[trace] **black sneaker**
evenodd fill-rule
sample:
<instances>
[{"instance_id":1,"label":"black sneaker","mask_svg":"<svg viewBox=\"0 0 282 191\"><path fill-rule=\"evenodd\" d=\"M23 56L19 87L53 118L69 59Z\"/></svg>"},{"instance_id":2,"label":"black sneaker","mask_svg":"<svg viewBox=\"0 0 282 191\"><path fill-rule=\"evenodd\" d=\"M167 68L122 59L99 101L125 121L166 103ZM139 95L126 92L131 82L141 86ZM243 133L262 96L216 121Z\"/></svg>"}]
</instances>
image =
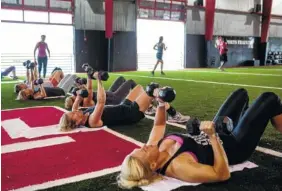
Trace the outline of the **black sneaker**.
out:
<instances>
[{"instance_id":1,"label":"black sneaker","mask_svg":"<svg viewBox=\"0 0 282 191\"><path fill-rule=\"evenodd\" d=\"M161 72L161 75L165 75L165 73L163 72Z\"/></svg>"},{"instance_id":2,"label":"black sneaker","mask_svg":"<svg viewBox=\"0 0 282 191\"><path fill-rule=\"evenodd\" d=\"M153 71L151 73L154 77L154 71Z\"/></svg>"}]
</instances>

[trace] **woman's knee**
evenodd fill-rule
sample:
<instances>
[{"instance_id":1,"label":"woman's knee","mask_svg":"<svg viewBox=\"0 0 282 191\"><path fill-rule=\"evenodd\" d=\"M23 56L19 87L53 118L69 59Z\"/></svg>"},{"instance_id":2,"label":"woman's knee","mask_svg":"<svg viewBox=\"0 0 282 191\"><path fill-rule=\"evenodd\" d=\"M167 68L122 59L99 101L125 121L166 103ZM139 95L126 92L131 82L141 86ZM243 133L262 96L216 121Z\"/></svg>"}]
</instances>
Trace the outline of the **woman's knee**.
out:
<instances>
[{"instance_id":1,"label":"woman's knee","mask_svg":"<svg viewBox=\"0 0 282 191\"><path fill-rule=\"evenodd\" d=\"M137 84L134 80L130 79L126 81L131 85L131 89L135 88L137 85Z\"/></svg>"},{"instance_id":2,"label":"woman's knee","mask_svg":"<svg viewBox=\"0 0 282 191\"><path fill-rule=\"evenodd\" d=\"M247 97L248 97L248 93L246 89L242 88L240 88L238 89L231 94L238 96Z\"/></svg>"},{"instance_id":3,"label":"woman's knee","mask_svg":"<svg viewBox=\"0 0 282 191\"><path fill-rule=\"evenodd\" d=\"M125 82L126 80L123 76L119 76L116 80L117 81L121 81Z\"/></svg>"},{"instance_id":4,"label":"woman's knee","mask_svg":"<svg viewBox=\"0 0 282 191\"><path fill-rule=\"evenodd\" d=\"M275 93L271 92L266 92L262 93L259 97L260 99L265 100L269 100L280 103L280 98Z\"/></svg>"}]
</instances>

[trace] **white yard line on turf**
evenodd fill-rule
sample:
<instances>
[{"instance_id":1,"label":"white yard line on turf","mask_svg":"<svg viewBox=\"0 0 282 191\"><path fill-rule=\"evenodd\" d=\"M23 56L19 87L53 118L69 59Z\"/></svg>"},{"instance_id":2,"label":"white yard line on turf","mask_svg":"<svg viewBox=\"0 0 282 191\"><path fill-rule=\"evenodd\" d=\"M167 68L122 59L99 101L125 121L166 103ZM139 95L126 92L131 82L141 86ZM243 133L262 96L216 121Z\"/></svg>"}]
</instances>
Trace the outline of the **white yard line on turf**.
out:
<instances>
[{"instance_id":1,"label":"white yard line on turf","mask_svg":"<svg viewBox=\"0 0 282 191\"><path fill-rule=\"evenodd\" d=\"M271 149L265 148L258 146L256 147L256 151L262 152L263 153L268 154L273 156L282 158L282 153L277 151L275 151ZM177 127L184 129L186 129L185 125L183 125L175 123L165 122L169 125ZM153 120L154 120L154 117L150 116L147 116L146 114L146 118Z\"/></svg>"},{"instance_id":2,"label":"white yard line on turf","mask_svg":"<svg viewBox=\"0 0 282 191\"><path fill-rule=\"evenodd\" d=\"M255 70L261 70L266 71L270 70L275 71L282 71L282 68L276 68L278 69L272 68L264 68L266 69L260 68L231 68L229 69L234 69L238 70L236 69L242 70L246 70L250 69Z\"/></svg>"},{"instance_id":3,"label":"white yard line on turf","mask_svg":"<svg viewBox=\"0 0 282 191\"><path fill-rule=\"evenodd\" d=\"M126 74L114 73L110 74L113 75L118 75L134 77L141 78L162 79L160 80L182 81L189 82L202 83L211 84L226 85L233 86L250 87L256 88L269 89L273 89L282 90L282 87L278 87L264 86L253 85L241 84L230 83L220 82L209 81L199 80L181 79L177 78L157 77L150 76L136 75Z\"/></svg>"},{"instance_id":4,"label":"white yard line on turf","mask_svg":"<svg viewBox=\"0 0 282 191\"><path fill-rule=\"evenodd\" d=\"M261 76L265 76L278 77L282 77L282 74L269 74L253 73L238 72L226 71L214 71L198 70L184 70L185 72L198 73L214 73L218 74L233 75L246 75Z\"/></svg>"},{"instance_id":5,"label":"white yard line on turf","mask_svg":"<svg viewBox=\"0 0 282 191\"><path fill-rule=\"evenodd\" d=\"M22 83L24 81L21 80L17 80L19 81L1 81L1 84L9 84L18 83Z\"/></svg>"}]
</instances>

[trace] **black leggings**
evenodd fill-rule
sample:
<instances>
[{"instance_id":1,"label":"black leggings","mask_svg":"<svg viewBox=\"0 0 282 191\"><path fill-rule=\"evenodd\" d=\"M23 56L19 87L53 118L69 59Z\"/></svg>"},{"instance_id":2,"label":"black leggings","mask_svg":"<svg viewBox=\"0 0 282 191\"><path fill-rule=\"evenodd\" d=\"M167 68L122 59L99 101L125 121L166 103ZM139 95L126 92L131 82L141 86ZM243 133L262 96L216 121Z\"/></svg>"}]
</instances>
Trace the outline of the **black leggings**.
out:
<instances>
[{"instance_id":1,"label":"black leggings","mask_svg":"<svg viewBox=\"0 0 282 191\"><path fill-rule=\"evenodd\" d=\"M271 92L267 92L262 94L254 101L252 105L248 108L249 97L247 91L244 89L239 89L234 92L228 97L219 110L214 119L215 120L220 116L227 116L233 120L234 128L230 135L228 135L221 133L219 135L221 139L229 161L229 164L237 164L247 160L251 155L254 151L258 143L261 138L266 127L270 119L282 113L282 104L278 96Z\"/></svg>"},{"instance_id":2,"label":"black leggings","mask_svg":"<svg viewBox=\"0 0 282 191\"><path fill-rule=\"evenodd\" d=\"M113 92L114 92L127 80L122 76L121 76L117 78L108 90L108 91Z\"/></svg>"},{"instance_id":3,"label":"black leggings","mask_svg":"<svg viewBox=\"0 0 282 191\"><path fill-rule=\"evenodd\" d=\"M121 84L120 87L114 92L106 92L106 103L108 103L108 105L115 105L120 104L122 100L124 100L129 93L131 89L133 89L137 84L132 80L128 80Z\"/></svg>"}]
</instances>

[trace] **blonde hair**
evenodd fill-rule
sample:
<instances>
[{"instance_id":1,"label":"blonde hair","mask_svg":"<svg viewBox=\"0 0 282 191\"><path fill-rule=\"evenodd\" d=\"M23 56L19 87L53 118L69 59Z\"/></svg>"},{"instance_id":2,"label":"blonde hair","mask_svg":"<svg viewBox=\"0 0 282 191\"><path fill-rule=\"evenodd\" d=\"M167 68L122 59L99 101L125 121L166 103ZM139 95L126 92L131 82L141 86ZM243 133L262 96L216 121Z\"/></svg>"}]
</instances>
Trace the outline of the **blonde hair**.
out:
<instances>
[{"instance_id":1,"label":"blonde hair","mask_svg":"<svg viewBox=\"0 0 282 191\"><path fill-rule=\"evenodd\" d=\"M71 109L73 105L74 102L73 101L72 97L70 96L66 98L65 103L65 108L67 109Z\"/></svg>"},{"instance_id":2,"label":"blonde hair","mask_svg":"<svg viewBox=\"0 0 282 191\"><path fill-rule=\"evenodd\" d=\"M70 119L67 115L67 113L64 113L61 118L59 123L59 127L61 131L69 131L76 128L76 126L75 122Z\"/></svg>"},{"instance_id":3,"label":"blonde hair","mask_svg":"<svg viewBox=\"0 0 282 191\"><path fill-rule=\"evenodd\" d=\"M124 160L122 164L121 171L117 178L117 183L120 188L125 189L130 189L134 187L148 185L152 183L163 179L164 178L160 175L156 173L151 170L149 165L146 165L143 163L138 159L130 155L128 155Z\"/></svg>"},{"instance_id":4,"label":"blonde hair","mask_svg":"<svg viewBox=\"0 0 282 191\"><path fill-rule=\"evenodd\" d=\"M18 93L17 100L27 100L28 98L25 92L25 90L22 90Z\"/></svg>"}]
</instances>

